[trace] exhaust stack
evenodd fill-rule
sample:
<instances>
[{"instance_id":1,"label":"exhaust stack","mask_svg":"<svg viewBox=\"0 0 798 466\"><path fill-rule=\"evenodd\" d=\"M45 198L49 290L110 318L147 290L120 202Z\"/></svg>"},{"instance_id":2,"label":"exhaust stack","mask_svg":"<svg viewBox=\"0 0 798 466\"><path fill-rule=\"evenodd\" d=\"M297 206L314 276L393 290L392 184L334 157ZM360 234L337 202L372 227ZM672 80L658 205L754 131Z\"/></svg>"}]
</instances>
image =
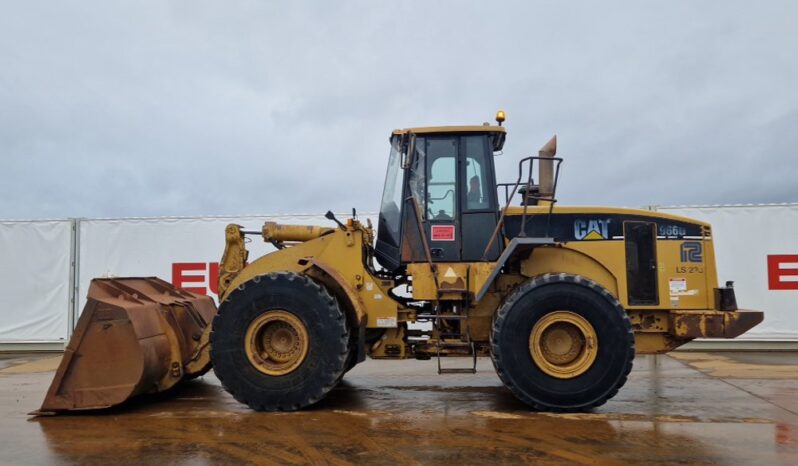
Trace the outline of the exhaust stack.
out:
<instances>
[{"instance_id":1,"label":"exhaust stack","mask_svg":"<svg viewBox=\"0 0 798 466\"><path fill-rule=\"evenodd\" d=\"M557 138L555 134L539 151L539 157L543 157L544 159L539 160L539 184L540 196L546 199L551 199L554 194L554 166L552 158L556 155L557 145Z\"/></svg>"}]
</instances>

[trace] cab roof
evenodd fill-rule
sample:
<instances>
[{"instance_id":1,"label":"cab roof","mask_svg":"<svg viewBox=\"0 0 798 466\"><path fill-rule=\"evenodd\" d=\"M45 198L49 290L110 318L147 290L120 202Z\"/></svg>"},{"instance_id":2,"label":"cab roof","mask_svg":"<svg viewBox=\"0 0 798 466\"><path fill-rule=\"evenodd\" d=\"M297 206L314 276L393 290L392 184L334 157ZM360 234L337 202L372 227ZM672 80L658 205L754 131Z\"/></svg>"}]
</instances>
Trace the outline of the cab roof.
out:
<instances>
[{"instance_id":1,"label":"cab roof","mask_svg":"<svg viewBox=\"0 0 798 466\"><path fill-rule=\"evenodd\" d=\"M391 133L394 135L417 134L440 133L476 132L485 132L506 133L506 129L504 127L492 125L465 125L463 126L442 126L420 127L412 128L396 129Z\"/></svg>"},{"instance_id":2,"label":"cab roof","mask_svg":"<svg viewBox=\"0 0 798 466\"><path fill-rule=\"evenodd\" d=\"M505 142L506 134L506 128L499 126L485 124L482 125L446 126L416 127L418 128L395 129L392 133L392 136L407 136L411 134L441 134L464 133L490 133L494 152L501 151Z\"/></svg>"}]
</instances>

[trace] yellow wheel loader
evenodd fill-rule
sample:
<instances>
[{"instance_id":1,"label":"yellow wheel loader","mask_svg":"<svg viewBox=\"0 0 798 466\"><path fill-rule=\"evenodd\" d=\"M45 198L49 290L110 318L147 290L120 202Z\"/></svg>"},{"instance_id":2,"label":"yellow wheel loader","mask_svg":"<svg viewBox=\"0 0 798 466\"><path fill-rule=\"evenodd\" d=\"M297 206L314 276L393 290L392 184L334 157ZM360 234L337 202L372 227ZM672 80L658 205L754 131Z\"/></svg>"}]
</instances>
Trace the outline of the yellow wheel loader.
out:
<instances>
[{"instance_id":1,"label":"yellow wheel loader","mask_svg":"<svg viewBox=\"0 0 798 466\"><path fill-rule=\"evenodd\" d=\"M180 380L202 374L211 365L225 388L238 400L256 410L297 410L321 400L353 366L366 359L436 358L439 373L475 373L477 356L490 356L501 380L517 397L534 409L560 411L583 410L603 404L625 384L636 353L664 353L696 338L734 338L761 322L762 312L738 310L732 284L718 285L710 224L658 212L617 208L559 206L555 196L562 159L557 157L555 137L537 155L520 159L515 181L497 184L493 161L505 143L504 113L497 113L497 125L427 127L393 130L378 225L359 221L355 213L343 222L328 212L331 227L267 224L255 232L229 224L219 278L219 312L214 316L212 299L178 290L156 279L95 280L89 293L89 301L40 412L109 407L133 396L168 389ZM251 262L244 242L248 235L258 235L278 249Z\"/></svg>"}]
</instances>

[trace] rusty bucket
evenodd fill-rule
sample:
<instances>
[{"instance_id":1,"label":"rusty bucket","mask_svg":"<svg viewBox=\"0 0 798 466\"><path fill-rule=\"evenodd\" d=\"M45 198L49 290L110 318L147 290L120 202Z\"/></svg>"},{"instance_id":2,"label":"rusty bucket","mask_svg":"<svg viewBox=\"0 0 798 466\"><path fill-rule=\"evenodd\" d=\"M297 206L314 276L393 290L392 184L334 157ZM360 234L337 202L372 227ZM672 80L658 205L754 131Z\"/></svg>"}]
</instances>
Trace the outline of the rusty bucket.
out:
<instances>
[{"instance_id":1,"label":"rusty bucket","mask_svg":"<svg viewBox=\"0 0 798 466\"><path fill-rule=\"evenodd\" d=\"M212 298L181 290L158 278L113 278L92 280L85 306L40 410L31 414L52 414L65 411L106 408L117 405L137 395L155 393L169 389L182 380L202 375L210 368L208 338L211 322L217 311Z\"/></svg>"}]
</instances>

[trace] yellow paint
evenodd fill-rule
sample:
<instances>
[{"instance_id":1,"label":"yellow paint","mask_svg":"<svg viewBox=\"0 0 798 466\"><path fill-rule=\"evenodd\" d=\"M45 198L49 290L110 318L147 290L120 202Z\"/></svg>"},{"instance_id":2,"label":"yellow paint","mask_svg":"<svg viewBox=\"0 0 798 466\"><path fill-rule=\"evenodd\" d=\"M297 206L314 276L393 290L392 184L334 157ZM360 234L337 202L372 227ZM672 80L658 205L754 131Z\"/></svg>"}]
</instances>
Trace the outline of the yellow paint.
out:
<instances>
[{"instance_id":1,"label":"yellow paint","mask_svg":"<svg viewBox=\"0 0 798 466\"><path fill-rule=\"evenodd\" d=\"M618 297L618 280L611 270L602 261L607 263L617 271L621 265L617 257L618 250L623 250L615 242L609 243L585 243L573 242L564 247L542 247L534 249L530 257L521 263L521 273L527 277L531 277L548 273L564 273L580 275L594 281L609 291L614 295ZM597 255L592 257L590 253ZM605 245L603 249L600 245Z\"/></svg>"},{"instance_id":2,"label":"yellow paint","mask_svg":"<svg viewBox=\"0 0 798 466\"><path fill-rule=\"evenodd\" d=\"M643 215L648 217L685 222L703 226L709 228L709 224L695 219L671 214L658 211L654 211L615 207L593 206L563 206L558 204L553 209L553 213L590 214L608 214L631 215ZM549 206L527 206L527 215L543 215L549 213ZM507 216L519 215L523 214L524 210L524 206L510 206L507 210Z\"/></svg>"},{"instance_id":3,"label":"yellow paint","mask_svg":"<svg viewBox=\"0 0 798 466\"><path fill-rule=\"evenodd\" d=\"M713 240L708 236L698 240L657 239L656 243L657 267L657 287L659 304L653 305L630 304L628 298L625 242L621 240L600 241L601 235L592 231L584 240L567 242L560 248L537 248L530 259L522 264L522 273L526 276L533 276L544 273L558 273L562 272L582 275L600 284L612 292L626 309L692 309L699 310L715 308L714 288L718 287ZM710 231L707 224L686 218L658 212L618 208L557 206L554 213L572 213L638 215L662 219L692 223L704 226L705 233ZM685 241L700 241L703 245L703 263L681 263L681 246ZM686 279L686 292L672 292L671 280ZM528 206L528 215L546 215L549 209L540 206ZM508 215L521 215L524 208L516 206L508 209ZM574 255L569 251L577 251L581 256Z\"/></svg>"},{"instance_id":4,"label":"yellow paint","mask_svg":"<svg viewBox=\"0 0 798 466\"><path fill-rule=\"evenodd\" d=\"M594 230L595 231L592 231L582 239L586 240L599 240L606 239L601 234Z\"/></svg>"},{"instance_id":5,"label":"yellow paint","mask_svg":"<svg viewBox=\"0 0 798 466\"><path fill-rule=\"evenodd\" d=\"M388 328L383 336L369 348L369 355L374 359L388 358L391 359L401 359L406 357L408 352L408 347L405 340L406 336L405 331L405 327Z\"/></svg>"},{"instance_id":6,"label":"yellow paint","mask_svg":"<svg viewBox=\"0 0 798 466\"><path fill-rule=\"evenodd\" d=\"M647 333L635 332L635 348L636 354L659 354L668 352L690 341L690 339L677 339L666 332L656 333Z\"/></svg>"},{"instance_id":7,"label":"yellow paint","mask_svg":"<svg viewBox=\"0 0 798 466\"><path fill-rule=\"evenodd\" d=\"M528 258L511 259L490 286L486 295L478 303L473 299L498 265L493 262L456 263L412 263L407 265L407 274L412 280L412 295L414 300L461 302L469 298L469 327L475 341L488 342L492 318L501 302L523 280L541 275L563 273L582 276L595 282L617 298L622 306L635 317L637 350L641 353L659 353L671 350L689 341L693 336L674 327L671 311L715 312L714 289L717 285L714 251L709 224L666 213L625 208L554 205L553 214L612 214L691 223L702 227L703 239L693 240L703 242L703 263L681 263L681 248L684 241L671 239L655 240L658 303L649 305L630 304L627 285L626 242L620 239L604 238L600 232L592 231L582 240L535 248ZM227 281L220 300L225 301L230 291L256 276L272 272L287 271L309 275L323 283L344 303L353 326L364 322L368 328L402 326L416 312L390 298L388 293L394 282L377 279L364 265L364 256L374 239L372 230L353 220L343 230L311 226L285 226L267 223L263 230L264 239L300 242L262 257L245 267L241 266L241 258L246 256L237 239L228 240L232 266L223 268ZM505 129L498 126L453 126L395 130L395 135L459 132L491 132L503 138ZM549 205L507 207L506 216L549 214ZM644 312L650 312L661 321L652 325ZM401 333L397 330L390 336L394 345Z\"/></svg>"},{"instance_id":8,"label":"yellow paint","mask_svg":"<svg viewBox=\"0 0 798 466\"><path fill-rule=\"evenodd\" d=\"M275 222L265 222L262 228L262 235L265 241L292 242L302 242L311 240L332 232L333 228L324 227L312 225L293 225L279 224Z\"/></svg>"},{"instance_id":9,"label":"yellow paint","mask_svg":"<svg viewBox=\"0 0 798 466\"><path fill-rule=\"evenodd\" d=\"M463 126L445 126L419 127L403 129L396 129L391 133L394 135L417 134L442 133L452 133L456 132L460 133L477 132L483 132L506 133L506 129L503 127L492 125L467 125Z\"/></svg>"},{"instance_id":10,"label":"yellow paint","mask_svg":"<svg viewBox=\"0 0 798 466\"><path fill-rule=\"evenodd\" d=\"M184 371L189 374L199 373L200 372L211 364L210 357L210 334L212 330L212 325L208 325L203 332L196 350L191 356L188 362L185 363L184 367Z\"/></svg>"},{"instance_id":11,"label":"yellow paint","mask_svg":"<svg viewBox=\"0 0 798 466\"><path fill-rule=\"evenodd\" d=\"M574 378L586 372L591 367L597 356L599 341L593 326L583 317L573 312L567 311L554 311L543 316L536 322L529 336L529 351L535 364L545 373L555 378L566 379Z\"/></svg>"},{"instance_id":12,"label":"yellow paint","mask_svg":"<svg viewBox=\"0 0 798 466\"><path fill-rule=\"evenodd\" d=\"M709 309L714 308L714 289L717 285L714 261L710 261L708 252L712 247L712 240L703 240L704 261L700 263L681 263L680 248L683 242L678 240L658 240L657 245L658 269L658 282L661 307L680 309ZM693 293L674 293L671 288L671 281L680 279L686 279L686 289ZM671 297L678 298L678 306L671 302Z\"/></svg>"},{"instance_id":13,"label":"yellow paint","mask_svg":"<svg viewBox=\"0 0 798 466\"><path fill-rule=\"evenodd\" d=\"M364 244L371 244L373 237L371 229L356 222L345 230L336 229L330 233L262 256L241 270L235 277L220 298L220 302L224 302L232 290L258 276L274 272L282 272L309 273L314 266L312 260L318 260L336 272L334 279L342 281L343 285L354 291L367 313L367 327L378 327L378 319L392 319L396 323L400 305L388 296L388 292L393 286L393 282L378 279L372 276L363 263ZM349 300L348 295L344 294L337 299Z\"/></svg>"},{"instance_id":14,"label":"yellow paint","mask_svg":"<svg viewBox=\"0 0 798 466\"><path fill-rule=\"evenodd\" d=\"M428 300L437 299L437 289L435 285L434 276L431 267L426 263L416 263L407 265L407 271L409 276L413 277L412 286L412 293L413 299L420 300Z\"/></svg>"},{"instance_id":15,"label":"yellow paint","mask_svg":"<svg viewBox=\"0 0 798 466\"><path fill-rule=\"evenodd\" d=\"M228 224L225 230L225 249L220 264L218 287L219 296L224 294L235 277L246 265L249 253L245 246L244 236L241 232L241 226L234 224Z\"/></svg>"},{"instance_id":16,"label":"yellow paint","mask_svg":"<svg viewBox=\"0 0 798 466\"><path fill-rule=\"evenodd\" d=\"M250 362L258 371L271 376L281 376L292 372L304 361L310 345L309 336L306 328L300 319L290 312L278 309L264 312L250 323L245 336L245 352Z\"/></svg>"},{"instance_id":17,"label":"yellow paint","mask_svg":"<svg viewBox=\"0 0 798 466\"><path fill-rule=\"evenodd\" d=\"M414 263L407 266L408 275L413 276L413 299L420 300L463 300L463 294L459 292L445 293L446 289L466 290L472 296L481 289L490 274L496 266L496 263L489 262L469 263L434 263L435 274L428 263ZM440 287L441 295L437 294Z\"/></svg>"}]
</instances>

